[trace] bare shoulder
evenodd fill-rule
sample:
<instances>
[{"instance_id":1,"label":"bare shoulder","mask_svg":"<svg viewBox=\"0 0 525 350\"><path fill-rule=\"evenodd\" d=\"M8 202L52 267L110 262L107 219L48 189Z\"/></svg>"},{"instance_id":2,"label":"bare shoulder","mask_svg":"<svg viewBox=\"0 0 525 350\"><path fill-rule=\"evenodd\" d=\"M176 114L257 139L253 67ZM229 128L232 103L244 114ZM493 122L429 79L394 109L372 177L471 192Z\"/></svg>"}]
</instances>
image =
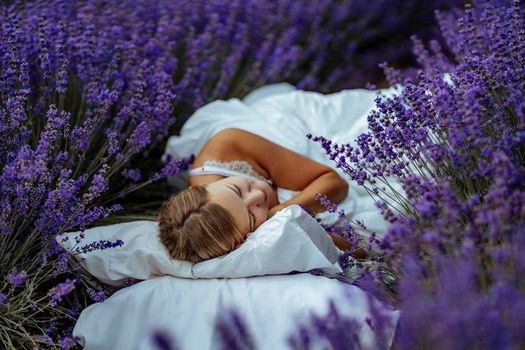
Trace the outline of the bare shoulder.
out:
<instances>
[{"instance_id":1,"label":"bare shoulder","mask_svg":"<svg viewBox=\"0 0 525 350\"><path fill-rule=\"evenodd\" d=\"M257 135L247 131L241 129L233 128L228 128L222 130L214 135L210 140L210 142L215 142L219 141L223 142L234 143L241 146L244 144L246 140L264 142L264 141L269 142L269 141Z\"/></svg>"},{"instance_id":2,"label":"bare shoulder","mask_svg":"<svg viewBox=\"0 0 525 350\"><path fill-rule=\"evenodd\" d=\"M247 131L241 129L231 128L223 130L215 135L213 139L214 142L219 142L222 144L226 144L230 147L235 149L241 152L245 155L256 155L255 160L260 163L265 163L263 158L269 158L269 154L265 152L252 152L256 149L261 150L267 150L271 145L275 146L275 144L268 140L262 137Z\"/></svg>"},{"instance_id":3,"label":"bare shoulder","mask_svg":"<svg viewBox=\"0 0 525 350\"><path fill-rule=\"evenodd\" d=\"M241 129L233 128L228 128L222 130L214 135L210 140L210 142L216 142L218 141L232 143L236 142L239 138L240 137L249 137L250 135L258 137L258 136Z\"/></svg>"},{"instance_id":4,"label":"bare shoulder","mask_svg":"<svg viewBox=\"0 0 525 350\"><path fill-rule=\"evenodd\" d=\"M233 145L238 137L243 133L247 133L245 131L238 129L229 128L220 131L217 133L211 138L209 140L207 144L222 144Z\"/></svg>"},{"instance_id":5,"label":"bare shoulder","mask_svg":"<svg viewBox=\"0 0 525 350\"><path fill-rule=\"evenodd\" d=\"M342 187L347 185L346 181L338 176L336 171L325 165L255 134L237 128L227 128L216 134L206 145L206 152L201 152L198 161L209 159L212 153L213 159L230 160L242 159L248 161L260 175L273 180L273 186L287 189L301 191L316 179L325 174L332 173L338 177Z\"/></svg>"},{"instance_id":6,"label":"bare shoulder","mask_svg":"<svg viewBox=\"0 0 525 350\"><path fill-rule=\"evenodd\" d=\"M208 151L212 150L215 152L227 151L228 154L232 154L234 151L236 155L241 154L245 156L254 148L260 148L265 149L271 142L264 138L244 130L235 128L229 128L220 131L211 138L205 146L205 150Z\"/></svg>"},{"instance_id":7,"label":"bare shoulder","mask_svg":"<svg viewBox=\"0 0 525 350\"><path fill-rule=\"evenodd\" d=\"M265 169L276 186L293 190L302 190L315 179L325 173L335 171L323 164L317 162L294 151L281 146L267 139L246 131L232 128L224 130L221 136L228 139L240 153L253 160L263 168Z\"/></svg>"},{"instance_id":8,"label":"bare shoulder","mask_svg":"<svg viewBox=\"0 0 525 350\"><path fill-rule=\"evenodd\" d=\"M236 154L238 150L238 144L237 140L239 136L233 131L239 129L224 129L216 134L210 138L197 157L194 164L199 164L203 161L207 159L221 159L226 160L229 155Z\"/></svg>"}]
</instances>

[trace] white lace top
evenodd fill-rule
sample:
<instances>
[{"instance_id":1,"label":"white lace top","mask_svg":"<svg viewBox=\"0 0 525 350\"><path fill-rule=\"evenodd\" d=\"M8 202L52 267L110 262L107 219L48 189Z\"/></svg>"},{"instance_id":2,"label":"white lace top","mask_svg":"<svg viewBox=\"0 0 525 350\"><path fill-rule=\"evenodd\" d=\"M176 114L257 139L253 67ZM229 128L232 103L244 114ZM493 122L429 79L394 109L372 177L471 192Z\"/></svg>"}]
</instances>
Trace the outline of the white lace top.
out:
<instances>
[{"instance_id":1,"label":"white lace top","mask_svg":"<svg viewBox=\"0 0 525 350\"><path fill-rule=\"evenodd\" d=\"M189 176L208 175L212 174L216 175L227 176L225 177L234 176L239 176L251 179L264 181L271 185L273 183L271 179L267 179L258 174L252 167L248 162L242 160L228 161L224 162L215 160L206 160L201 166L194 168L189 171Z\"/></svg>"}]
</instances>

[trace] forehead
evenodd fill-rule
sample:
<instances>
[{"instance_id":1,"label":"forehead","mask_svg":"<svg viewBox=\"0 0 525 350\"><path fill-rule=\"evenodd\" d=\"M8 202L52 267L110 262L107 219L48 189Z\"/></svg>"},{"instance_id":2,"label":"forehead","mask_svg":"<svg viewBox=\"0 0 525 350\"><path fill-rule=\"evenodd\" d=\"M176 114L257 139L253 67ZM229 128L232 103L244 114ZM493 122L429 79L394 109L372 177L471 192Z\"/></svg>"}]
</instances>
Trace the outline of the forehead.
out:
<instances>
[{"instance_id":1,"label":"forehead","mask_svg":"<svg viewBox=\"0 0 525 350\"><path fill-rule=\"evenodd\" d=\"M223 182L222 180L207 185L207 189L210 201L219 204L228 211L232 215L237 226L242 232L249 232L249 220L246 206L242 200L231 189L234 185L227 181Z\"/></svg>"}]
</instances>

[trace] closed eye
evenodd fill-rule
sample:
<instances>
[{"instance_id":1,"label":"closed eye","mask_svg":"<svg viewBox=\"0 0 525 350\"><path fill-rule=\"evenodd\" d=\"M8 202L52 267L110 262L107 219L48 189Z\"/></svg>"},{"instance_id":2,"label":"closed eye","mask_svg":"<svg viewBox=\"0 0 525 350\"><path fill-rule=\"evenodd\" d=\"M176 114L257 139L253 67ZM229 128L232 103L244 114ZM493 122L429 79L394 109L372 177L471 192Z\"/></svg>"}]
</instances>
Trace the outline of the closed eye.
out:
<instances>
[{"instance_id":1,"label":"closed eye","mask_svg":"<svg viewBox=\"0 0 525 350\"><path fill-rule=\"evenodd\" d=\"M250 214L252 219L252 223L253 223L251 231L253 232L255 230L256 220L256 219L253 213L249 210L249 214ZM247 181L248 185L248 192L252 190L252 181ZM238 188L237 185L236 187ZM240 193L240 188L239 191Z\"/></svg>"},{"instance_id":2,"label":"closed eye","mask_svg":"<svg viewBox=\"0 0 525 350\"><path fill-rule=\"evenodd\" d=\"M236 185L233 185L234 187L233 191L236 193L239 198L242 198L241 192L240 188Z\"/></svg>"},{"instance_id":3,"label":"closed eye","mask_svg":"<svg viewBox=\"0 0 525 350\"><path fill-rule=\"evenodd\" d=\"M246 211L248 211L249 221L250 231L253 232L254 230L256 221L255 218L254 214L249 210ZM229 186L228 187L240 198L242 198L241 190L240 189L237 185L233 184L232 183L233 188Z\"/></svg>"}]
</instances>

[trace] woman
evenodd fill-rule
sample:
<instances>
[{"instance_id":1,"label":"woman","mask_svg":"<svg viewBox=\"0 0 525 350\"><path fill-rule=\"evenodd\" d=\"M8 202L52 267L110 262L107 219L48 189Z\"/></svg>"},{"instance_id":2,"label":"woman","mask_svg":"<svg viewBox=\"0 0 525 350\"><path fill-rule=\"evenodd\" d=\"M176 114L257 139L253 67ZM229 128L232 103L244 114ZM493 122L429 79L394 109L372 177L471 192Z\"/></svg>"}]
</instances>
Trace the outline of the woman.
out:
<instances>
[{"instance_id":1,"label":"woman","mask_svg":"<svg viewBox=\"0 0 525 350\"><path fill-rule=\"evenodd\" d=\"M328 137L335 143L342 144L356 139L358 135L367 130L367 115L374 108L378 93L387 96L394 94L395 90L368 91L361 88L326 94L299 90L286 82L259 87L242 99L216 100L198 109L184 124L179 135L173 135L168 139L164 160L169 156L176 159L197 155L188 177L190 188L172 197L163 205L159 216L161 236L173 257L196 262L225 254L243 242L247 235L282 208L292 204L301 204L325 224L330 225L338 221L335 216L324 213L325 209L315 198L315 193L325 194L342 209L350 219L362 221L379 236L385 233L389 223L383 219L373 198L356 184L349 188L340 171L331 167L333 163L318 144L307 139L306 134L311 133ZM339 248L351 248L351 244L335 234L331 236ZM177 184L183 178L173 178L170 182ZM364 257L360 250L355 257Z\"/></svg>"},{"instance_id":2,"label":"woman","mask_svg":"<svg viewBox=\"0 0 525 350\"><path fill-rule=\"evenodd\" d=\"M315 197L316 192L327 195L330 200L337 203L345 199L348 193L348 183L331 168L249 132L240 129L228 128L218 133L211 138L195 159L188 180L191 187L169 198L163 205L159 214L160 237L174 259L197 262L223 255L236 248L245 240L248 235L279 210L293 204L299 204L308 209L313 215L326 210ZM277 187L298 191L297 195L283 203L278 202ZM337 235L332 235L335 244L341 249L351 249L351 244Z\"/></svg>"}]
</instances>

